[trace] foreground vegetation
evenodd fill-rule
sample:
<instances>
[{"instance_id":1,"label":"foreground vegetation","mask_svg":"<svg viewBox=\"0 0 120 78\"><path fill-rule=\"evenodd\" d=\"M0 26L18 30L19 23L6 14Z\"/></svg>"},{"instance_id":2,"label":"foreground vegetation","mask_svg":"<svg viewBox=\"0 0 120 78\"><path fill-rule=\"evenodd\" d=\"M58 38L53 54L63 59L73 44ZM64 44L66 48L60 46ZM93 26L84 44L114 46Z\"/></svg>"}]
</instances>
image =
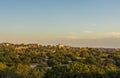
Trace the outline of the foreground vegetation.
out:
<instances>
[{"instance_id":1,"label":"foreground vegetation","mask_svg":"<svg viewBox=\"0 0 120 78\"><path fill-rule=\"evenodd\" d=\"M53 46L47 45L49 46L44 46L36 44L17 44L5 43L1 43L0 46L0 78L120 78L120 49L108 48L90 48L86 47L86 48L73 47L60 45Z\"/></svg>"}]
</instances>

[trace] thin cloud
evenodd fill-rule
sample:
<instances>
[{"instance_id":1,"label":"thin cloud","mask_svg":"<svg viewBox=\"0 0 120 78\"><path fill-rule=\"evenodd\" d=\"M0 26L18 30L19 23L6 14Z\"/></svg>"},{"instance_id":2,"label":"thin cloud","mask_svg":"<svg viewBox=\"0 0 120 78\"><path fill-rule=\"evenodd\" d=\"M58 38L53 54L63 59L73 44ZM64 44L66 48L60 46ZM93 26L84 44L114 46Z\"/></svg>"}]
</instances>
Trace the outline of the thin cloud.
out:
<instances>
[{"instance_id":1,"label":"thin cloud","mask_svg":"<svg viewBox=\"0 0 120 78\"><path fill-rule=\"evenodd\" d=\"M86 33L93 33L93 31L88 30L86 30L82 32Z\"/></svg>"},{"instance_id":2,"label":"thin cloud","mask_svg":"<svg viewBox=\"0 0 120 78\"><path fill-rule=\"evenodd\" d=\"M107 38L108 37L111 37L120 38L120 32L108 32L110 33L106 33Z\"/></svg>"},{"instance_id":3,"label":"thin cloud","mask_svg":"<svg viewBox=\"0 0 120 78\"><path fill-rule=\"evenodd\" d=\"M60 36L57 38L68 39L80 39L80 37L79 36L75 36L70 35L66 36Z\"/></svg>"}]
</instances>

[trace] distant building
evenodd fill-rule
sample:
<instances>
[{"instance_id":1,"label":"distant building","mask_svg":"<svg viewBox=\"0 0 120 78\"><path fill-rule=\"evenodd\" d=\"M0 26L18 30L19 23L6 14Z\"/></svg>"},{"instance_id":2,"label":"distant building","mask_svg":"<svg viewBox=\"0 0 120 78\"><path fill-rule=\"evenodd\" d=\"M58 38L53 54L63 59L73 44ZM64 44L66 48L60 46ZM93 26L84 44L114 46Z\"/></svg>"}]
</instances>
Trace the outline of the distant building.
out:
<instances>
[{"instance_id":1,"label":"distant building","mask_svg":"<svg viewBox=\"0 0 120 78\"><path fill-rule=\"evenodd\" d=\"M37 47L41 45L37 44L28 44L28 46L33 47Z\"/></svg>"},{"instance_id":2,"label":"distant building","mask_svg":"<svg viewBox=\"0 0 120 78\"><path fill-rule=\"evenodd\" d=\"M3 46L2 42L1 44L0 42L0 46Z\"/></svg>"},{"instance_id":3,"label":"distant building","mask_svg":"<svg viewBox=\"0 0 120 78\"><path fill-rule=\"evenodd\" d=\"M16 47L15 50L18 50L30 48L26 46L18 46L20 47Z\"/></svg>"},{"instance_id":4,"label":"distant building","mask_svg":"<svg viewBox=\"0 0 120 78\"><path fill-rule=\"evenodd\" d=\"M10 43L1 43L2 46L9 46L13 44Z\"/></svg>"},{"instance_id":5,"label":"distant building","mask_svg":"<svg viewBox=\"0 0 120 78\"><path fill-rule=\"evenodd\" d=\"M61 44L56 45L60 48L64 48L65 46Z\"/></svg>"}]
</instances>

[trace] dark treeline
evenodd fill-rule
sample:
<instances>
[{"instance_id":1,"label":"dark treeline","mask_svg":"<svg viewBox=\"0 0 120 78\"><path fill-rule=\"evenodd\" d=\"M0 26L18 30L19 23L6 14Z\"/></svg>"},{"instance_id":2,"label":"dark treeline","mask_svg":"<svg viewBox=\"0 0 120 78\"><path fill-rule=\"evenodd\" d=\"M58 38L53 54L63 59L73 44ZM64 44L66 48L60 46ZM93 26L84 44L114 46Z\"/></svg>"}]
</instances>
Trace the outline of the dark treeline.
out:
<instances>
[{"instance_id":1,"label":"dark treeline","mask_svg":"<svg viewBox=\"0 0 120 78\"><path fill-rule=\"evenodd\" d=\"M84 47L86 48L73 47L61 45L51 46L52 45L44 46L36 44L17 44L5 43L1 43L0 46L0 78L120 78L120 49L108 48L92 48Z\"/></svg>"}]
</instances>

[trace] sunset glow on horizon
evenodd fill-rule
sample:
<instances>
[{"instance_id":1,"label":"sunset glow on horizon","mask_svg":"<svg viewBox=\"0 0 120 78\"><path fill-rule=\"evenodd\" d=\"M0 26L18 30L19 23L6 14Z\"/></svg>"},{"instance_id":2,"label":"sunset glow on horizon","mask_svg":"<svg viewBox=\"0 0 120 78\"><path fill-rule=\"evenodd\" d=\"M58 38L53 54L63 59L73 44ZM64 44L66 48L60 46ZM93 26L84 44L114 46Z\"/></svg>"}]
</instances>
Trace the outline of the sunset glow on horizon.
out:
<instances>
[{"instance_id":1,"label":"sunset glow on horizon","mask_svg":"<svg viewBox=\"0 0 120 78\"><path fill-rule=\"evenodd\" d=\"M91 47L120 47L120 8L120 4L119 6L120 0L69 0L18 0L4 0L0 1L0 42L24 43L30 43L51 44L57 44L61 43L62 44L74 46Z\"/></svg>"}]
</instances>

